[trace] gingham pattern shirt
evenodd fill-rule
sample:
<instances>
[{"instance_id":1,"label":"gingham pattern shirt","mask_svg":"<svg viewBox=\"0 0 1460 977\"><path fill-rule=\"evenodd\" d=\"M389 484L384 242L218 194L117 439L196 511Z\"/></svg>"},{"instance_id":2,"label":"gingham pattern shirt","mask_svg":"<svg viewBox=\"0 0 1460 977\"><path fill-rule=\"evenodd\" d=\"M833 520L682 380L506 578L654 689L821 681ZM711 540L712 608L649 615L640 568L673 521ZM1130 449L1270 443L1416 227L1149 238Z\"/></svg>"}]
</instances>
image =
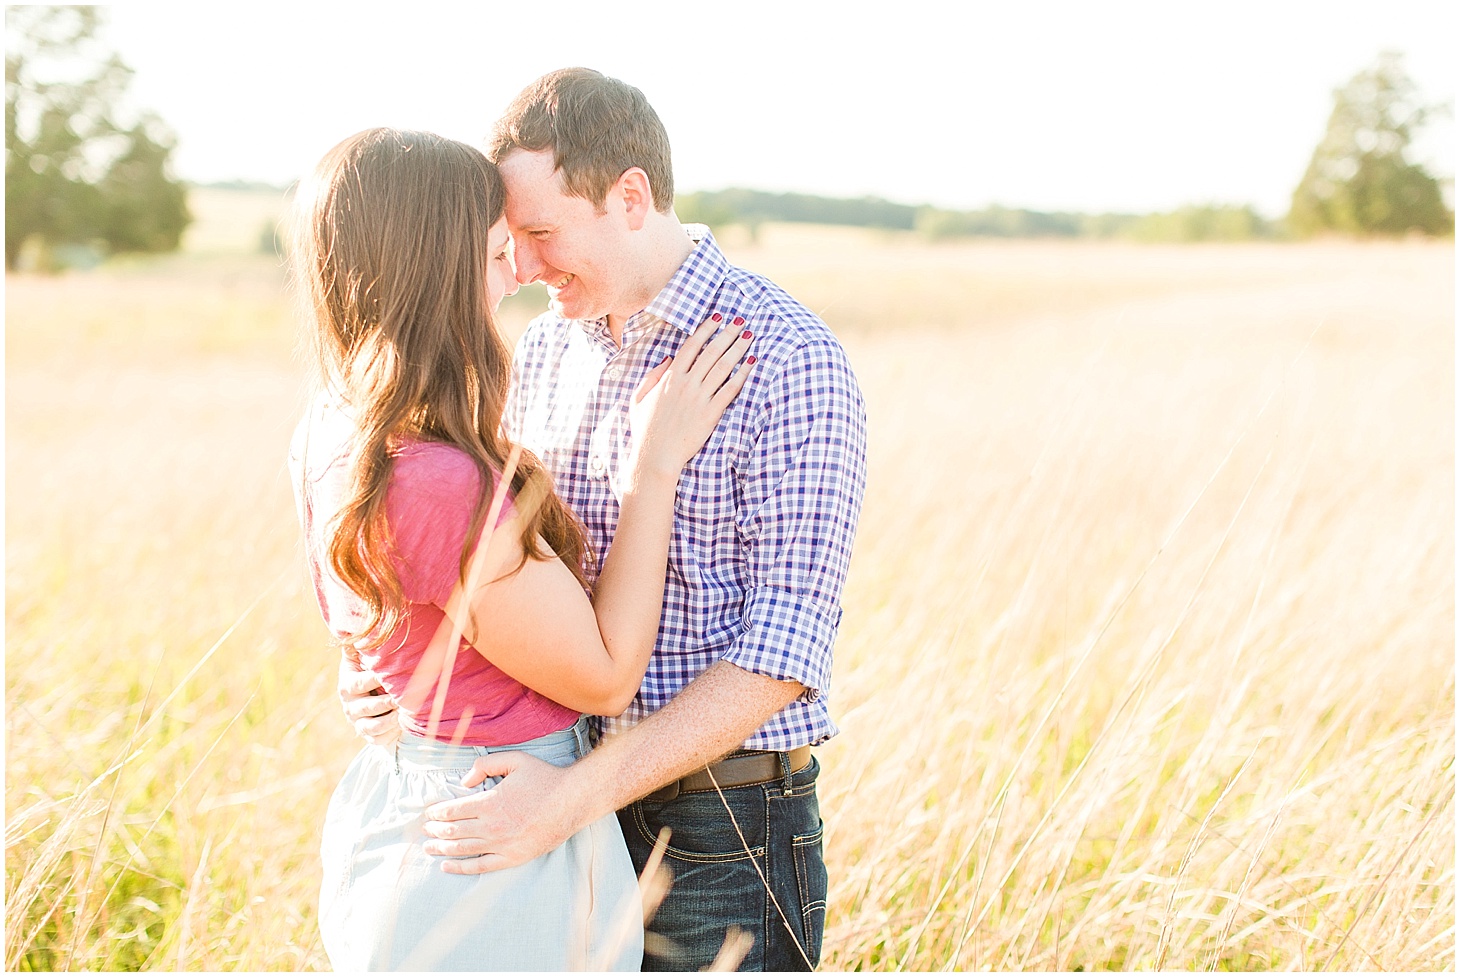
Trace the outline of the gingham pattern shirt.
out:
<instances>
[{"instance_id":1,"label":"gingham pattern shirt","mask_svg":"<svg viewBox=\"0 0 1460 977\"><path fill-rule=\"evenodd\" d=\"M555 477L555 488L585 524L597 563L587 569L595 580L618 523L630 437L628 402L643 376L716 311L728 328L753 331L754 372L705 447L687 466L679 482L659 636L641 690L623 716L601 721L608 733L628 727L659 708L718 659L779 680L796 680L808 690L745 741L748 749L786 750L822 742L838 732L828 712L833 647L841 616L840 601L865 485L865 408L845 352L825 323L767 279L730 265L705 227L690 225L697 247L650 305L625 323L621 349L610 336L607 320L566 320L550 310L533 321L518 345L506 421L510 434L540 457Z\"/></svg>"}]
</instances>

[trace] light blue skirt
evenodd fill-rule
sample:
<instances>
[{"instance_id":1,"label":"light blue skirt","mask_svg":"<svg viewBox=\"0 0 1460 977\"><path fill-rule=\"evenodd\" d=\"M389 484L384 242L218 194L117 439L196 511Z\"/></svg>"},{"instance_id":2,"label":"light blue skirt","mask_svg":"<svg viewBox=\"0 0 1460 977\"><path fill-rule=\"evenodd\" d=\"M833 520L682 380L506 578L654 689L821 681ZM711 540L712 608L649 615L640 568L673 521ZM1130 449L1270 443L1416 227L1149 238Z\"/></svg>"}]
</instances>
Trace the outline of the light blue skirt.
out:
<instances>
[{"instance_id":1,"label":"light blue skirt","mask_svg":"<svg viewBox=\"0 0 1460 977\"><path fill-rule=\"evenodd\" d=\"M323 831L320 927L330 962L336 971L438 971L639 970L642 956L642 911L636 879L616 817L611 814L576 834L557 849L522 866L470 877L443 873L440 858L424 853L423 811L434 803L488 789L495 781L468 790L459 783L477 758L493 752L524 751L559 767L571 764L588 750L586 719L572 727L517 745L494 747L453 746L406 734L395 748L368 746L354 759L332 797Z\"/></svg>"}]
</instances>

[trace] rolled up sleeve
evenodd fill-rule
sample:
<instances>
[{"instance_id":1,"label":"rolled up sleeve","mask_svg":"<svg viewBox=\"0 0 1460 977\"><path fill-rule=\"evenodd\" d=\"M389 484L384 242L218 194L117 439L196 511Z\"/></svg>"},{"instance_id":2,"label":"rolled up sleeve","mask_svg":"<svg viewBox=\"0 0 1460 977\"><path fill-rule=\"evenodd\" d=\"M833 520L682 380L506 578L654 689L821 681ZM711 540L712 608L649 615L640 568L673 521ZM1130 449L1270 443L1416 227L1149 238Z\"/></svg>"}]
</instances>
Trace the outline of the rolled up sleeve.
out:
<instances>
[{"instance_id":1,"label":"rolled up sleeve","mask_svg":"<svg viewBox=\"0 0 1460 977\"><path fill-rule=\"evenodd\" d=\"M816 701L830 685L832 650L840 621L841 607L822 603L814 598L772 588L763 588L749 595L744 617L746 631L724 656L724 660L750 671L783 681L795 681L806 687L804 701Z\"/></svg>"}]
</instances>

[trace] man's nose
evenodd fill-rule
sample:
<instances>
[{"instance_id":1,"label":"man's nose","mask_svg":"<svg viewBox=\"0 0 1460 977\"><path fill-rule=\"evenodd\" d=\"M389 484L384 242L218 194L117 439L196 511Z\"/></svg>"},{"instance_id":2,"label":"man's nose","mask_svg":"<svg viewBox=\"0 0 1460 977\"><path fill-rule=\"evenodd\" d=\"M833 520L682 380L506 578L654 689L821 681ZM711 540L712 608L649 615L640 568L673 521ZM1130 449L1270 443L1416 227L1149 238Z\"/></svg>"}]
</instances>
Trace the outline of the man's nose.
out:
<instances>
[{"instance_id":1,"label":"man's nose","mask_svg":"<svg viewBox=\"0 0 1460 977\"><path fill-rule=\"evenodd\" d=\"M521 284L529 284L537 280L545 267L537 256L529 239L519 244L514 241L515 277L517 282Z\"/></svg>"}]
</instances>

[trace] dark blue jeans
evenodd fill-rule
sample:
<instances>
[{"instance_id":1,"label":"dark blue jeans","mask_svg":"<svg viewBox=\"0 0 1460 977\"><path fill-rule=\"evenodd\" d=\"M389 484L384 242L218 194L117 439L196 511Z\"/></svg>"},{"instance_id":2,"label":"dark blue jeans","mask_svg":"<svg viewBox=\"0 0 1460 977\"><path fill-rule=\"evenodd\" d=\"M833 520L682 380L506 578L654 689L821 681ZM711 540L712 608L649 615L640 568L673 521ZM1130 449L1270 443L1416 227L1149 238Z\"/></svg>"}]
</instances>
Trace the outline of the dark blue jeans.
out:
<instances>
[{"instance_id":1,"label":"dark blue jeans","mask_svg":"<svg viewBox=\"0 0 1460 977\"><path fill-rule=\"evenodd\" d=\"M739 967L743 971L808 971L819 962L826 903L827 876L822 845L823 828L814 789L819 767L814 757L807 767L784 780L723 790L725 800L714 790L681 794L668 802L638 801L618 813L635 868L641 872L663 825L672 833L663 863L672 874L671 889L647 928L644 971L699 971L711 964L733 926L753 935L754 943Z\"/></svg>"}]
</instances>

